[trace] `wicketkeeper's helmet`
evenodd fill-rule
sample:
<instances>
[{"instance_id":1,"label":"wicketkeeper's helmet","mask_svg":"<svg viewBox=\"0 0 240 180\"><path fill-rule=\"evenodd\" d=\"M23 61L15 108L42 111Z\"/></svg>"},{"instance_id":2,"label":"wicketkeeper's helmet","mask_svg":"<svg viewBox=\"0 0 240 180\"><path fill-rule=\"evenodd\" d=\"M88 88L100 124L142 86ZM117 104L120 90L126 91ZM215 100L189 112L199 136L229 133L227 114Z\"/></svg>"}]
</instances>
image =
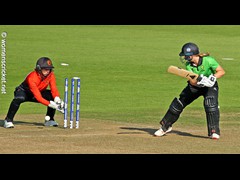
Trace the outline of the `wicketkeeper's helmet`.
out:
<instances>
[{"instance_id":1,"label":"wicketkeeper's helmet","mask_svg":"<svg viewBox=\"0 0 240 180\"><path fill-rule=\"evenodd\" d=\"M54 67L51 60L47 57L42 57L38 59L36 65L36 70L39 71L42 69L50 69L50 70L54 68Z\"/></svg>"},{"instance_id":2,"label":"wicketkeeper's helmet","mask_svg":"<svg viewBox=\"0 0 240 180\"><path fill-rule=\"evenodd\" d=\"M199 49L197 45L193 43L189 42L189 43L184 44L182 48L182 50L179 54L179 56L190 56L199 54Z\"/></svg>"}]
</instances>

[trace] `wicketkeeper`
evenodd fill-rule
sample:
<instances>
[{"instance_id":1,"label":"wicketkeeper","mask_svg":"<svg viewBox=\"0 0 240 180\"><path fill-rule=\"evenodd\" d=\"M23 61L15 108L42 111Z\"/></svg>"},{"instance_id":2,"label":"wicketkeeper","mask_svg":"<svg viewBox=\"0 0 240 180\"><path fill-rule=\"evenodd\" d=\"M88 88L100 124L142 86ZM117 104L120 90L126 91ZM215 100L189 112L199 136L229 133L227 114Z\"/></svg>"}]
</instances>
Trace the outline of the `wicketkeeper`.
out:
<instances>
[{"instance_id":1,"label":"wicketkeeper","mask_svg":"<svg viewBox=\"0 0 240 180\"><path fill-rule=\"evenodd\" d=\"M225 73L224 69L222 68L216 60L207 53L199 53L199 49L197 45L190 42L183 45L182 49L179 55L181 60L186 65L186 69L195 73L199 75L198 81L188 81L187 86L183 89L178 98L175 97L172 101L166 113L160 122L161 128L154 133L155 136L162 136L171 131L172 129L172 125L176 122L186 106L187 106L199 97L202 96L204 97L203 103L206 115L207 123L208 136L213 139L220 139L220 131L219 122L220 118L219 105L218 99L219 89L217 79L222 77Z\"/></svg>"},{"instance_id":2,"label":"wicketkeeper","mask_svg":"<svg viewBox=\"0 0 240 180\"><path fill-rule=\"evenodd\" d=\"M63 113L64 103L60 98L60 95L56 85L56 81L55 76L53 70L54 67L51 60L47 57L40 57L37 61L35 70L29 73L21 84L15 88L14 97L11 103L6 117L4 123L4 128L14 128L13 119L21 104L25 102L33 102L40 103L47 106L46 116L50 116L50 120L44 122L44 126L58 126L58 123L54 119L55 111L57 110ZM49 85L50 89L46 89Z\"/></svg>"}]
</instances>

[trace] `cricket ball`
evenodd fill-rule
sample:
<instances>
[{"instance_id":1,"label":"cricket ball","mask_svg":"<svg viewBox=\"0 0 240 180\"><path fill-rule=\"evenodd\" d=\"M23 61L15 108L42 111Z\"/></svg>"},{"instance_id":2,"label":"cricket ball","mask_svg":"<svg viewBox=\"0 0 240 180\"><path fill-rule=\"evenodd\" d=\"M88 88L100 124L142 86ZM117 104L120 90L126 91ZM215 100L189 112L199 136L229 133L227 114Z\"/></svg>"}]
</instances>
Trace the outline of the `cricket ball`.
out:
<instances>
[{"instance_id":1,"label":"cricket ball","mask_svg":"<svg viewBox=\"0 0 240 180\"><path fill-rule=\"evenodd\" d=\"M45 121L49 121L50 120L50 116L45 116Z\"/></svg>"}]
</instances>

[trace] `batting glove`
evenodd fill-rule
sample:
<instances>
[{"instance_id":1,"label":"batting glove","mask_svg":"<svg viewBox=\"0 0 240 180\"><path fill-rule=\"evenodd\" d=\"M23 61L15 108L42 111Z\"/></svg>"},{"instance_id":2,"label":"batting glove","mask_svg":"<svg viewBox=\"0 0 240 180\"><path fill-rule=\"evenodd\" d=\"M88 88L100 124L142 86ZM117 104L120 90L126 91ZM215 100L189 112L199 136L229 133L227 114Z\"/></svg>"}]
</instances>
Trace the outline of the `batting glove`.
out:
<instances>
[{"instance_id":1,"label":"batting glove","mask_svg":"<svg viewBox=\"0 0 240 180\"><path fill-rule=\"evenodd\" d=\"M211 87L215 84L216 80L216 77L213 75L211 75L208 77L201 75L200 74L199 82L197 82L197 84L203 87L205 86L206 87Z\"/></svg>"},{"instance_id":2,"label":"batting glove","mask_svg":"<svg viewBox=\"0 0 240 180\"><path fill-rule=\"evenodd\" d=\"M205 86L209 87L212 87L215 83L217 79L214 75L211 74L208 78L208 84Z\"/></svg>"},{"instance_id":3,"label":"batting glove","mask_svg":"<svg viewBox=\"0 0 240 180\"><path fill-rule=\"evenodd\" d=\"M204 85L207 80L206 81L207 77L202 74L198 76L200 77L197 78L197 84L199 87L203 87L206 85Z\"/></svg>"}]
</instances>

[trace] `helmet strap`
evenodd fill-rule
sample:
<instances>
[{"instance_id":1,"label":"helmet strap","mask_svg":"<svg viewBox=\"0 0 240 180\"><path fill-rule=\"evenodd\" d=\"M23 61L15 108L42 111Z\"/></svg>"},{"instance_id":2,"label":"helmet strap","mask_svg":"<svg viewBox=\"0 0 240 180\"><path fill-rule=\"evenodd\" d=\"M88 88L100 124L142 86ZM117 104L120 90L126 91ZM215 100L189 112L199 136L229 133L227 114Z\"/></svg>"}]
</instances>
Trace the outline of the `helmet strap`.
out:
<instances>
[{"instance_id":1,"label":"helmet strap","mask_svg":"<svg viewBox=\"0 0 240 180\"><path fill-rule=\"evenodd\" d=\"M192 57L190 56L184 56L184 59L188 61L191 61L192 59Z\"/></svg>"}]
</instances>

